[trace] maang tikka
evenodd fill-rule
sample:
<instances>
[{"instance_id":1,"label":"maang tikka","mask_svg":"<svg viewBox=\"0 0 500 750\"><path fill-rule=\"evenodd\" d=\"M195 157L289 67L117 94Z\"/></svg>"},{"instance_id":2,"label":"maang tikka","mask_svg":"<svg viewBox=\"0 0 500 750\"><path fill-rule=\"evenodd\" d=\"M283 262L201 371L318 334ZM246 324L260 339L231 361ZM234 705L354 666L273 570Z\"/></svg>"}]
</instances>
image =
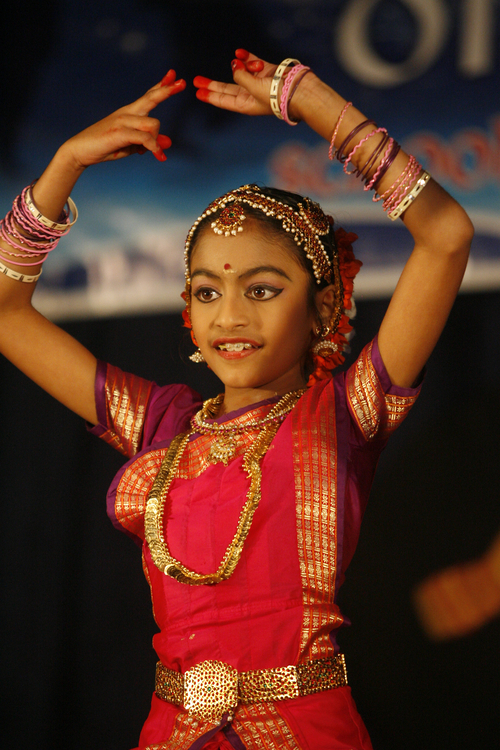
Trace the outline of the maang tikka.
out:
<instances>
[{"instance_id":1,"label":"maang tikka","mask_svg":"<svg viewBox=\"0 0 500 750\"><path fill-rule=\"evenodd\" d=\"M194 223L187 236L184 250L186 288L185 292L186 310L186 318L190 320L191 282L189 264L191 243L199 224L212 214L220 211L219 215L211 222L211 227L215 234L223 236L235 236L244 230L243 223L246 219L244 207L246 205L280 221L285 232L289 234L311 262L314 275L317 285L323 281L336 287L336 305L331 326L332 331L337 329L343 310L343 286L339 266L339 259L335 248L331 260L320 238L329 236L332 221L322 210L319 204L306 197L294 207L265 194L254 184L248 184L227 193L213 201Z\"/></svg>"}]
</instances>

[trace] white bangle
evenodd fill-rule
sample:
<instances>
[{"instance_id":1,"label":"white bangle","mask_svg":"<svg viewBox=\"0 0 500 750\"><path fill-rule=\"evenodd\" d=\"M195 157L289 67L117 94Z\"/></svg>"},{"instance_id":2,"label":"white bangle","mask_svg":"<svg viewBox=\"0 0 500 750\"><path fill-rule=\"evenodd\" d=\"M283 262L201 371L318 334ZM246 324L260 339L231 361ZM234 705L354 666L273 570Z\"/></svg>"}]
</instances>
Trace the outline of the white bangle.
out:
<instances>
[{"instance_id":1,"label":"white bangle","mask_svg":"<svg viewBox=\"0 0 500 750\"><path fill-rule=\"evenodd\" d=\"M40 277L42 273L42 269L37 275L32 276L26 275L22 273L17 272L5 265L0 261L0 273L14 280L27 283L33 283L37 281Z\"/></svg>"},{"instance_id":2,"label":"white bangle","mask_svg":"<svg viewBox=\"0 0 500 750\"><path fill-rule=\"evenodd\" d=\"M26 205L30 212L36 220L48 229L60 232L67 232L75 224L78 218L78 211L76 205L72 199L68 196L67 203L70 211L73 216L73 220L71 222L63 223L59 223L46 218L38 209L34 203L31 193L31 189L26 191L25 199Z\"/></svg>"},{"instance_id":3,"label":"white bangle","mask_svg":"<svg viewBox=\"0 0 500 750\"><path fill-rule=\"evenodd\" d=\"M412 189L399 204L394 210L388 213L388 217L393 221L402 215L425 187L430 179L430 175L427 171L422 171Z\"/></svg>"},{"instance_id":4,"label":"white bangle","mask_svg":"<svg viewBox=\"0 0 500 750\"><path fill-rule=\"evenodd\" d=\"M287 68L296 65L301 65L297 59L287 58L280 63L280 64L277 68L271 82L270 95L270 104L274 114L281 120L283 119L280 109L279 98L278 93L279 85Z\"/></svg>"}]
</instances>

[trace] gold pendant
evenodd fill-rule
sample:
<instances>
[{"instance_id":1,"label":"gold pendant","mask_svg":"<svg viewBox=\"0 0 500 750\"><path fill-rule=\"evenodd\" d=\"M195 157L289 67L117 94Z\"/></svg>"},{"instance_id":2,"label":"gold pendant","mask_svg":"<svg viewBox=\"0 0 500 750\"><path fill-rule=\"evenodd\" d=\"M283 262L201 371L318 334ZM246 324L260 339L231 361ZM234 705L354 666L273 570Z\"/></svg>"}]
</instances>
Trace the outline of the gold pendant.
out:
<instances>
[{"instance_id":1,"label":"gold pendant","mask_svg":"<svg viewBox=\"0 0 500 750\"><path fill-rule=\"evenodd\" d=\"M210 450L207 458L209 462L215 464L221 461L226 467L235 454L237 442L235 436L228 434L222 434L215 440Z\"/></svg>"}]
</instances>

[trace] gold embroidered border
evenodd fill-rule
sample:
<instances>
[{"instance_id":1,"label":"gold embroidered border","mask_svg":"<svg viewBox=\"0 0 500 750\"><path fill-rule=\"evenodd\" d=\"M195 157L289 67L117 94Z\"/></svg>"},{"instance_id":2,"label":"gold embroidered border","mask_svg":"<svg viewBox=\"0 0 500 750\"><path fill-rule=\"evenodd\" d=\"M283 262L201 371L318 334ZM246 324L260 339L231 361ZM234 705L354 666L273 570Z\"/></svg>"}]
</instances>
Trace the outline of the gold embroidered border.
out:
<instances>
[{"instance_id":1,"label":"gold embroidered border","mask_svg":"<svg viewBox=\"0 0 500 750\"><path fill-rule=\"evenodd\" d=\"M183 711L179 711L176 716L173 728L170 736L167 742L147 746L144 750L188 750L191 746L200 736L214 728L215 725L206 722L202 722L189 715Z\"/></svg>"},{"instance_id":2,"label":"gold embroidered border","mask_svg":"<svg viewBox=\"0 0 500 750\"><path fill-rule=\"evenodd\" d=\"M115 502L115 514L122 527L133 534L143 538L144 532L144 516L148 493L158 472L167 449L162 448L143 455L136 459L124 472L117 487Z\"/></svg>"},{"instance_id":3,"label":"gold embroidered border","mask_svg":"<svg viewBox=\"0 0 500 750\"><path fill-rule=\"evenodd\" d=\"M113 447L129 457L135 455L138 451L143 427L145 412L152 386L150 382L136 376L123 372L118 368L108 365L105 386L106 396L108 431L101 437Z\"/></svg>"},{"instance_id":4,"label":"gold embroidered border","mask_svg":"<svg viewBox=\"0 0 500 750\"><path fill-rule=\"evenodd\" d=\"M348 370L346 381L346 393L355 419L366 440L372 440L375 436L386 438L398 427L405 418L416 400L417 396L409 396L385 395L372 361L372 355L373 341L363 349L355 365Z\"/></svg>"},{"instance_id":5,"label":"gold embroidered border","mask_svg":"<svg viewBox=\"0 0 500 750\"><path fill-rule=\"evenodd\" d=\"M241 705L237 711L233 723L233 727L246 747L256 750L301 750L301 746L289 725L280 713L276 705L271 702L262 702L249 706Z\"/></svg>"},{"instance_id":6,"label":"gold embroidered border","mask_svg":"<svg viewBox=\"0 0 500 750\"><path fill-rule=\"evenodd\" d=\"M299 402L292 414L292 430L295 484L298 550L303 596L303 618L300 642L299 663L309 660L331 656L335 653L329 637L332 626L338 618L338 609L334 603L337 543L336 537L337 483L335 397L333 388L328 384L319 395L317 388L309 391Z\"/></svg>"}]
</instances>

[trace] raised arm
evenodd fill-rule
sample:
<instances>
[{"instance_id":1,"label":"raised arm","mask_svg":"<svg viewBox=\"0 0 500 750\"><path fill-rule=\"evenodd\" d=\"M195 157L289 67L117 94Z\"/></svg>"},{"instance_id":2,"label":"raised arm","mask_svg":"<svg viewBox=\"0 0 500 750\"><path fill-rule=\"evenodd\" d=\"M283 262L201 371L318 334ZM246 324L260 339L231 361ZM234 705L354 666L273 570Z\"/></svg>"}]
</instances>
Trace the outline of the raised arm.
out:
<instances>
[{"instance_id":1,"label":"raised arm","mask_svg":"<svg viewBox=\"0 0 500 750\"><path fill-rule=\"evenodd\" d=\"M445 324L463 278L473 233L473 228L465 210L439 185L431 178L401 217L414 239L414 249L405 267L392 298L379 332L380 351L392 382L398 386L409 387L416 381L435 345ZM289 102L288 112L290 119L303 121L330 143L335 134L332 151L341 148L343 157L351 156L349 169L363 170L367 185L375 175L384 155L386 134L377 131L377 126L310 71L302 74ZM269 64L242 50L237 50L232 66L234 83L227 84L200 77L195 78L198 98L215 106L249 115L273 114L270 102L271 83L278 66ZM401 149L375 184L377 195L389 197L396 189L409 161L409 156ZM410 192L417 180L417 174L407 187ZM382 144L382 149L377 157L377 150Z\"/></svg>"},{"instance_id":2,"label":"raised arm","mask_svg":"<svg viewBox=\"0 0 500 750\"><path fill-rule=\"evenodd\" d=\"M26 242L35 238L16 222L8 236L10 243L0 237L0 352L27 375L58 400L93 424L97 421L94 396L95 358L86 348L35 310L31 303L35 283L19 280L19 276L32 278L38 274L47 253L36 254ZM169 71L163 80L138 100L114 113L67 141L59 150L32 190L33 201L41 215L51 221L57 222L75 184L87 167L105 161L111 161L137 153L152 152L160 162L166 159L163 149L170 147L170 138L159 134L160 122L148 115L159 103L185 88L185 81L176 81L175 71ZM21 265L21 255L27 256L30 265Z\"/></svg>"}]
</instances>

